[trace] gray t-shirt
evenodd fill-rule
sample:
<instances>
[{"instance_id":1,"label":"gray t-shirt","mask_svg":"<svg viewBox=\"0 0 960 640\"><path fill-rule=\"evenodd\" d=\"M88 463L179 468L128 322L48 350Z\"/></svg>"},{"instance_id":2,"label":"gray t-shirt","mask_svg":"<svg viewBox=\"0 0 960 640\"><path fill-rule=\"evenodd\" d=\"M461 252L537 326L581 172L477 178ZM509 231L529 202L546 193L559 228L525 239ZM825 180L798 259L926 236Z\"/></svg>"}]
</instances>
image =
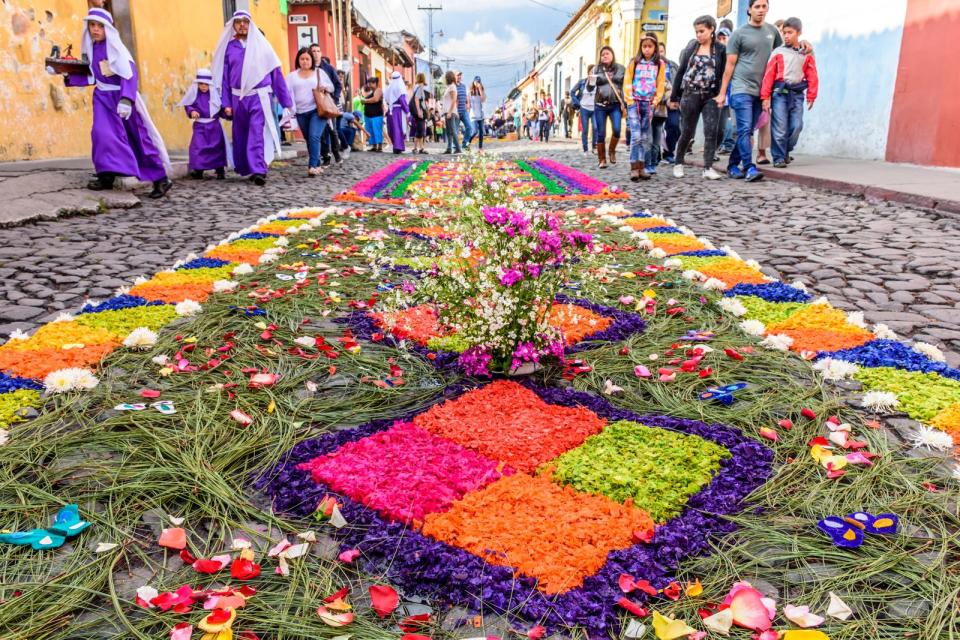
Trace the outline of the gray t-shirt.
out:
<instances>
[{"instance_id":1,"label":"gray t-shirt","mask_svg":"<svg viewBox=\"0 0 960 640\"><path fill-rule=\"evenodd\" d=\"M781 46L782 40L777 28L767 23L756 28L748 23L735 30L729 39L726 47L728 55L737 55L738 58L731 82L731 95L742 93L759 97L765 69L774 48Z\"/></svg>"}]
</instances>

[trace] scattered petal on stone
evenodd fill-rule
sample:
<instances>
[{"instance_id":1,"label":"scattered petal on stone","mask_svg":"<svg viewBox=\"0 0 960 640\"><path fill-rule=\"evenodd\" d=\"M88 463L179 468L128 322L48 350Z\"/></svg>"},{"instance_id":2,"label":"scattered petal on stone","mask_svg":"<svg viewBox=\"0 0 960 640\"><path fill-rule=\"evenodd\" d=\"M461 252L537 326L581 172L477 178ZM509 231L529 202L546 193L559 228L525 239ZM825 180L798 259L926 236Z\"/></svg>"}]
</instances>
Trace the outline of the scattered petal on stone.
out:
<instances>
[{"instance_id":1,"label":"scattered petal on stone","mask_svg":"<svg viewBox=\"0 0 960 640\"><path fill-rule=\"evenodd\" d=\"M103 553L114 549L119 546L117 543L109 543L101 542L97 544L97 545L94 551L96 553Z\"/></svg>"},{"instance_id":2,"label":"scattered petal on stone","mask_svg":"<svg viewBox=\"0 0 960 640\"><path fill-rule=\"evenodd\" d=\"M830 591L830 602L826 612L828 616L841 620L847 620L853 613L850 607L838 596L834 593Z\"/></svg>"}]
</instances>

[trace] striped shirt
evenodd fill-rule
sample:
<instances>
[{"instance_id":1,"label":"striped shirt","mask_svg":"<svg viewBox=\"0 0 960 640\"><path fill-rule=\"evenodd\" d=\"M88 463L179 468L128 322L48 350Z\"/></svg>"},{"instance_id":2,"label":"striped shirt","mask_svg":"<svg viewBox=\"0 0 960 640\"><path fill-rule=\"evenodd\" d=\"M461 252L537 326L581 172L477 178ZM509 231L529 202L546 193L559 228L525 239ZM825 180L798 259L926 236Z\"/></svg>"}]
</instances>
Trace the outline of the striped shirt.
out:
<instances>
[{"instance_id":1,"label":"striped shirt","mask_svg":"<svg viewBox=\"0 0 960 640\"><path fill-rule=\"evenodd\" d=\"M467 91L464 84L460 83L456 84L457 98L457 109L458 113L465 114L467 113Z\"/></svg>"}]
</instances>

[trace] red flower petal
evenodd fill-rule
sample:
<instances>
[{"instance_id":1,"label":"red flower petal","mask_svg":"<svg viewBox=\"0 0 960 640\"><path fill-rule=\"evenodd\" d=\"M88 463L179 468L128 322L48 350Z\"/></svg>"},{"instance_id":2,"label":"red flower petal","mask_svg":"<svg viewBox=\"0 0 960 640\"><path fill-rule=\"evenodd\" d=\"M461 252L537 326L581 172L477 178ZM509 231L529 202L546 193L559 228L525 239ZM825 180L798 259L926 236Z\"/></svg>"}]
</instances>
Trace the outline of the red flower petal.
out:
<instances>
[{"instance_id":1,"label":"red flower petal","mask_svg":"<svg viewBox=\"0 0 960 640\"><path fill-rule=\"evenodd\" d=\"M344 587L333 594L323 599L323 603L328 603L332 602L336 600L342 600L348 595L349 591L349 587Z\"/></svg>"},{"instance_id":2,"label":"red flower petal","mask_svg":"<svg viewBox=\"0 0 960 640\"><path fill-rule=\"evenodd\" d=\"M409 616L400 621L399 626L402 631L407 632L413 632L423 628L430 623L430 613L423 613Z\"/></svg>"},{"instance_id":3,"label":"red flower petal","mask_svg":"<svg viewBox=\"0 0 960 640\"><path fill-rule=\"evenodd\" d=\"M249 580L258 576L261 571L260 565L244 558L238 557L232 563L230 571L232 577L239 580Z\"/></svg>"},{"instance_id":4,"label":"red flower petal","mask_svg":"<svg viewBox=\"0 0 960 640\"><path fill-rule=\"evenodd\" d=\"M360 555L360 551L357 549L350 549L341 553L338 557L341 562L348 564L354 560Z\"/></svg>"},{"instance_id":5,"label":"red flower petal","mask_svg":"<svg viewBox=\"0 0 960 640\"><path fill-rule=\"evenodd\" d=\"M369 589L372 605L375 612L379 617L384 618L395 610L399 603L399 597L396 591L392 587L385 585L372 585Z\"/></svg>"},{"instance_id":6,"label":"red flower petal","mask_svg":"<svg viewBox=\"0 0 960 640\"><path fill-rule=\"evenodd\" d=\"M538 625L531 628L527 633L529 640L538 640L544 636L546 630L542 625Z\"/></svg>"},{"instance_id":7,"label":"red flower petal","mask_svg":"<svg viewBox=\"0 0 960 640\"><path fill-rule=\"evenodd\" d=\"M206 620L209 625L223 624L231 618L231 611L224 609L214 609L208 616Z\"/></svg>"},{"instance_id":8,"label":"red flower petal","mask_svg":"<svg viewBox=\"0 0 960 640\"><path fill-rule=\"evenodd\" d=\"M624 597L619 599L617 602L618 605L638 617L646 617L649 612L646 608L644 608Z\"/></svg>"}]
</instances>

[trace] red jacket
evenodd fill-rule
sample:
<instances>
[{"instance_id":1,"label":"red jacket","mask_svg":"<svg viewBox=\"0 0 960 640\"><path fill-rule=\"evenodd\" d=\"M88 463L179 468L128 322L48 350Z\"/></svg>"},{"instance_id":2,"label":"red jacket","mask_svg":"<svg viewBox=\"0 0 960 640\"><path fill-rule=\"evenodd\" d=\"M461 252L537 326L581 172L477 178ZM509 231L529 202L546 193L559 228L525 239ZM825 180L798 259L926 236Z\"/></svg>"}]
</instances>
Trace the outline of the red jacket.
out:
<instances>
[{"instance_id":1,"label":"red jacket","mask_svg":"<svg viewBox=\"0 0 960 640\"><path fill-rule=\"evenodd\" d=\"M806 54L786 46L782 46L774 50L766 68L761 88L761 99L769 99L775 88L806 89L806 100L811 103L817 98L819 83L815 59L812 54Z\"/></svg>"}]
</instances>

